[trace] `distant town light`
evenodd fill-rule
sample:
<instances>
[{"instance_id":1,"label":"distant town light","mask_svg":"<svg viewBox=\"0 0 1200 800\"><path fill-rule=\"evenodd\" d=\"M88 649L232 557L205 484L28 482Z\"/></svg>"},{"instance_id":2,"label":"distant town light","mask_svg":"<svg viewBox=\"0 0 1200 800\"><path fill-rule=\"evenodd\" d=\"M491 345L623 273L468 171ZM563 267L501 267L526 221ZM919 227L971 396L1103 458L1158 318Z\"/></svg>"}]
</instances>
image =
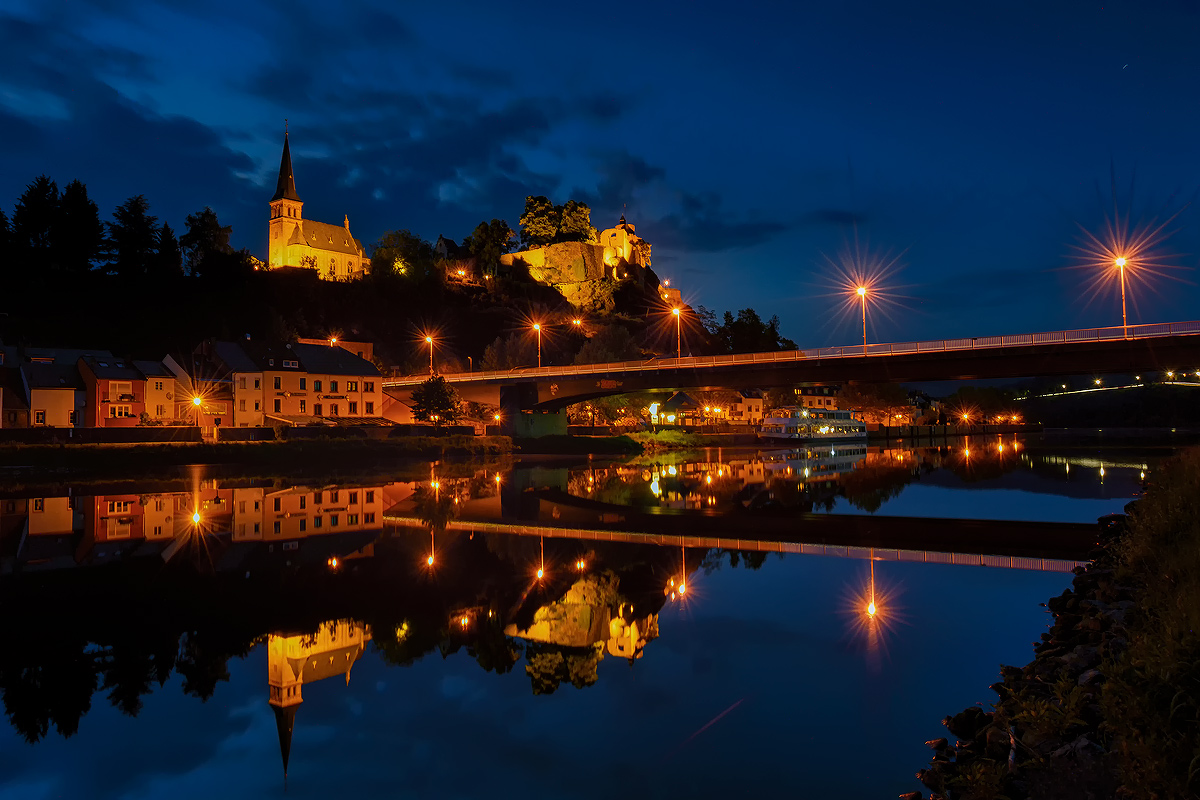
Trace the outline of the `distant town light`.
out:
<instances>
[{"instance_id":1,"label":"distant town light","mask_svg":"<svg viewBox=\"0 0 1200 800\"><path fill-rule=\"evenodd\" d=\"M573 324L576 326L580 326L582 324L582 320L578 318L577 318L573 320Z\"/></svg>"}]
</instances>

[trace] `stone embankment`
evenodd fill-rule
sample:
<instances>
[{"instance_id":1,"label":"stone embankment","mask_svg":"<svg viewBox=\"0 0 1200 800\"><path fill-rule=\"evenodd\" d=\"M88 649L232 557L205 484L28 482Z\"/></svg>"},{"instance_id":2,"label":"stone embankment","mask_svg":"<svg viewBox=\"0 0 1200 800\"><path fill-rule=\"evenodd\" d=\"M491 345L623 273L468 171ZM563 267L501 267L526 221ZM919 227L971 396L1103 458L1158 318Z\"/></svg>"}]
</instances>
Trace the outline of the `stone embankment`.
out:
<instances>
[{"instance_id":1,"label":"stone embankment","mask_svg":"<svg viewBox=\"0 0 1200 800\"><path fill-rule=\"evenodd\" d=\"M1200 645L1196 591L1200 578L1200 449L1173 460L1160 485L1151 487L1146 498L1126 505L1126 514L1101 518L1099 548L1086 568L1077 568L1072 588L1046 603L1054 623L1035 645L1035 659L1024 667L1002 666L1002 680L991 687L998 695L992 711L974 706L942 721L956 742L943 737L925 743L934 751L930 765L916 773L932 800L1156 798L1197 797L1200 784ZM900 795L906 800L924 798L922 791Z\"/></svg>"}]
</instances>

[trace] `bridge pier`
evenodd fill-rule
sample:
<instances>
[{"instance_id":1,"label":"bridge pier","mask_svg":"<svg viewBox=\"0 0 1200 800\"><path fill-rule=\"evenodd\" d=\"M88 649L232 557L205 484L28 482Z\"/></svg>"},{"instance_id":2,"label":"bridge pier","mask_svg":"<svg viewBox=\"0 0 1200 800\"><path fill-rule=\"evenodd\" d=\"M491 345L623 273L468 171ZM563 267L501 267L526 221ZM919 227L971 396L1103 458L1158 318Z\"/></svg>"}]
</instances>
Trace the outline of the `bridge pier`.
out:
<instances>
[{"instance_id":1,"label":"bridge pier","mask_svg":"<svg viewBox=\"0 0 1200 800\"><path fill-rule=\"evenodd\" d=\"M524 410L537 404L537 384L531 382L500 386L500 405L502 417L502 428L504 433L515 438L536 438L552 435L567 435L567 414L565 408L556 412L544 411L530 411Z\"/></svg>"}]
</instances>

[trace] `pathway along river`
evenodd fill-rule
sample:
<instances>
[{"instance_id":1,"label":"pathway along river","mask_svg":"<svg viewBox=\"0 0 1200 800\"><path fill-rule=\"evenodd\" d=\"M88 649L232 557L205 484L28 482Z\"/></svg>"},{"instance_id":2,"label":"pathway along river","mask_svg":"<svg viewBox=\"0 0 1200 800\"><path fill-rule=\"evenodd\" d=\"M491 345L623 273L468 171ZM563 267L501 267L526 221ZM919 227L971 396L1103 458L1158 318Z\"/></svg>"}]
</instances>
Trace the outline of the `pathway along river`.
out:
<instances>
[{"instance_id":1,"label":"pathway along river","mask_svg":"<svg viewBox=\"0 0 1200 800\"><path fill-rule=\"evenodd\" d=\"M202 470L166 490L115 482L35 497L0 490L0 689L10 725L0 744L0 797L257 798L288 797L568 797L895 796L918 785L904 778L929 759L921 741L942 735L941 715L977 702L988 703L1000 663L1025 663L1048 618L1040 603L1069 585L1071 567L1087 555L1076 525L1043 525L1037 537L1020 541L1022 526L948 523L953 520L1089 523L1135 498L1166 452L1063 450L992 436L932 449L716 450L626 460L533 460L501 473L477 464L435 464L420 483L373 480L294 485L287 480L205 479ZM735 550L686 545L700 535L739 539ZM888 518L863 541L852 515Z\"/></svg>"}]
</instances>

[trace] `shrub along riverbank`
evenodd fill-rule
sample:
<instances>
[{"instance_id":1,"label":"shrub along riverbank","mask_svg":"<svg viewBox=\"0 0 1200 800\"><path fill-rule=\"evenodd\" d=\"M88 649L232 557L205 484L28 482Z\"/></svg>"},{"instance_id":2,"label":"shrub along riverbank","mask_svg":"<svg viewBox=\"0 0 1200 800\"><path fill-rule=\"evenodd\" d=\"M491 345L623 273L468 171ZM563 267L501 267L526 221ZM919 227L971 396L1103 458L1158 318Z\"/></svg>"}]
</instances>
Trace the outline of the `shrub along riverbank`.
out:
<instances>
[{"instance_id":1,"label":"shrub along riverbank","mask_svg":"<svg viewBox=\"0 0 1200 800\"><path fill-rule=\"evenodd\" d=\"M1127 506L1127 517L1106 518L1106 537L1092 564L1076 576L1073 587L1047 603L1055 622L1035 648L1036 658L1023 668L1002 666L994 712L973 707L943 721L959 742L951 746L945 737L928 743L935 753L930 767L917 773L933 797L1079 800L1110 797L1152 800L1200 796L1200 449L1193 449L1168 462L1144 498Z\"/></svg>"},{"instance_id":2,"label":"shrub along riverbank","mask_svg":"<svg viewBox=\"0 0 1200 800\"><path fill-rule=\"evenodd\" d=\"M9 483L49 475L69 475L73 477L155 475L165 468L197 464L237 465L249 469L284 470L288 472L356 468L366 463L377 465L390 461L428 460L449 457L497 457L511 453L513 442L507 437L448 436L444 437L399 437L377 440L353 438L274 441L122 445L0 445L0 478Z\"/></svg>"}]
</instances>

